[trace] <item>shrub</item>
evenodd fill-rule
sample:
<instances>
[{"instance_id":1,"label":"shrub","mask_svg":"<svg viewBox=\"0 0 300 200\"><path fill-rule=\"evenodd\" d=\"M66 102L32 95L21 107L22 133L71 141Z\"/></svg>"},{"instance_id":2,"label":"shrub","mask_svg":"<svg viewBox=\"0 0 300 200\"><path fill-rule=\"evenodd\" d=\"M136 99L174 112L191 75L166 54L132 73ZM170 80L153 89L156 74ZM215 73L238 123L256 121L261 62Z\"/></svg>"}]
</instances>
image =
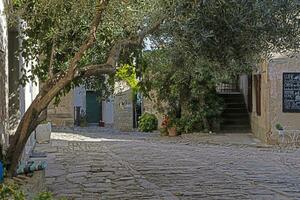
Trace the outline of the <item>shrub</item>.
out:
<instances>
[{"instance_id":1,"label":"shrub","mask_svg":"<svg viewBox=\"0 0 300 200\"><path fill-rule=\"evenodd\" d=\"M155 115L153 114L148 113L144 113L139 119L139 130L145 132L151 132L155 130L157 130L158 122L158 121Z\"/></svg>"},{"instance_id":2,"label":"shrub","mask_svg":"<svg viewBox=\"0 0 300 200\"><path fill-rule=\"evenodd\" d=\"M21 200L25 200L25 196L23 192L18 188L20 187L14 184L1 184L0 187L0 199L6 199Z\"/></svg>"},{"instance_id":3,"label":"shrub","mask_svg":"<svg viewBox=\"0 0 300 200\"><path fill-rule=\"evenodd\" d=\"M25 193L19 188L21 187L13 183L8 183L6 184L0 184L0 199L7 200L27 200ZM55 199L52 194L53 193L47 192L41 192L33 199L36 200L55 200ZM65 198L60 198L56 200L68 200Z\"/></svg>"}]
</instances>

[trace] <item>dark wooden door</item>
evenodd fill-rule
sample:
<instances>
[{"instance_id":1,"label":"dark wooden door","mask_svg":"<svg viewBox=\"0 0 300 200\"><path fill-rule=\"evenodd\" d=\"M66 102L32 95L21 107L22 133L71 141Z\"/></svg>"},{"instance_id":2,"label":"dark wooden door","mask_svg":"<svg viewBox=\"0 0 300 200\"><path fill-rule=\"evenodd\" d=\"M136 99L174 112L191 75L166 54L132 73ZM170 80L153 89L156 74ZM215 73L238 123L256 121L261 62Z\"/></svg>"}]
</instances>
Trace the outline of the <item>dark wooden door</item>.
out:
<instances>
[{"instance_id":1,"label":"dark wooden door","mask_svg":"<svg viewBox=\"0 0 300 200\"><path fill-rule=\"evenodd\" d=\"M248 78L248 106L247 104L248 108L248 112L251 113L252 111L253 105L253 101L252 97L253 99L252 90L252 75L249 75Z\"/></svg>"},{"instance_id":2,"label":"dark wooden door","mask_svg":"<svg viewBox=\"0 0 300 200\"><path fill-rule=\"evenodd\" d=\"M92 91L87 91L86 94L86 114L88 123L99 123L99 122L102 118L102 102L99 102L98 98L97 100L98 95L96 92Z\"/></svg>"}]
</instances>

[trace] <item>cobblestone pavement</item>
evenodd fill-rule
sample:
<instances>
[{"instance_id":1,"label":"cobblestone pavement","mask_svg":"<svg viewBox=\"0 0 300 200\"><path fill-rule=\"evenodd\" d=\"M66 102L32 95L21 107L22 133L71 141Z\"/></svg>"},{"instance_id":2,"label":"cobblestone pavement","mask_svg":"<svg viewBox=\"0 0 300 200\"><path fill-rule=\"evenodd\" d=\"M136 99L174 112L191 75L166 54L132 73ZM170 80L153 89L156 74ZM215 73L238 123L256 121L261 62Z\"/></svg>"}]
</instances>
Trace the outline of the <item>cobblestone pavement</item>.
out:
<instances>
[{"instance_id":1,"label":"cobblestone pavement","mask_svg":"<svg viewBox=\"0 0 300 200\"><path fill-rule=\"evenodd\" d=\"M134 200L145 199L151 199L155 200L164 199L170 200L177 199L218 199L222 200L231 199L253 199L257 200L264 199L268 200L279 199L300 199L300 150L280 151L275 149L238 146L203 144L191 145L174 140L169 144L164 138L161 142L155 134L146 135L141 133L123 134L115 132L104 131L103 133L53 133L51 144L37 145L36 151L48 151L48 166L46 172L46 184L56 197L66 197L70 199L122 199Z\"/></svg>"}]
</instances>

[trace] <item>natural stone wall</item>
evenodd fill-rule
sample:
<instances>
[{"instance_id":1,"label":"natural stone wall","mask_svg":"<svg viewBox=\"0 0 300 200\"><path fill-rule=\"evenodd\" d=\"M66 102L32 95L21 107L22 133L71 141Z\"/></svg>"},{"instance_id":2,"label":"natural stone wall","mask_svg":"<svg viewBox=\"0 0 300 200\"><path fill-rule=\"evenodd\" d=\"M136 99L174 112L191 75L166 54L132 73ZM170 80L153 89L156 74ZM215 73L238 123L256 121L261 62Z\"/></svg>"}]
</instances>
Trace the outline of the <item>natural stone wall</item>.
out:
<instances>
[{"instance_id":1,"label":"natural stone wall","mask_svg":"<svg viewBox=\"0 0 300 200\"><path fill-rule=\"evenodd\" d=\"M128 90L120 92L115 95L114 104L114 128L115 128L122 131L131 131L133 128L133 111L132 94L132 90L128 89Z\"/></svg>"},{"instance_id":2,"label":"natural stone wall","mask_svg":"<svg viewBox=\"0 0 300 200\"><path fill-rule=\"evenodd\" d=\"M60 102L58 106L54 106L53 102L48 106L47 115L48 119L52 124L52 126L57 127L73 127L74 125L74 117L73 94L73 90L66 95L67 96L62 97Z\"/></svg>"},{"instance_id":3,"label":"natural stone wall","mask_svg":"<svg viewBox=\"0 0 300 200\"><path fill-rule=\"evenodd\" d=\"M160 126L162 122L163 116L160 112L158 112L156 104L154 100L150 100L149 98L144 98L143 101L143 113L147 112L148 113L154 114L157 117L158 121L158 125Z\"/></svg>"},{"instance_id":4,"label":"natural stone wall","mask_svg":"<svg viewBox=\"0 0 300 200\"><path fill-rule=\"evenodd\" d=\"M254 83L254 78L252 78L252 102L253 108L252 106L251 121L251 128L253 133L264 142L267 142L267 135L269 127L269 112L270 108L269 95L269 88L270 82L268 76L269 65L268 62L263 62L258 67L257 72L254 72L254 74L261 74L261 116L257 115L256 108L256 93Z\"/></svg>"},{"instance_id":5,"label":"natural stone wall","mask_svg":"<svg viewBox=\"0 0 300 200\"><path fill-rule=\"evenodd\" d=\"M1 142L5 148L7 145L8 139L6 131L7 126L8 112L8 52L7 31L7 23L6 18L4 14L4 4L3 0L0 0L0 138Z\"/></svg>"}]
</instances>

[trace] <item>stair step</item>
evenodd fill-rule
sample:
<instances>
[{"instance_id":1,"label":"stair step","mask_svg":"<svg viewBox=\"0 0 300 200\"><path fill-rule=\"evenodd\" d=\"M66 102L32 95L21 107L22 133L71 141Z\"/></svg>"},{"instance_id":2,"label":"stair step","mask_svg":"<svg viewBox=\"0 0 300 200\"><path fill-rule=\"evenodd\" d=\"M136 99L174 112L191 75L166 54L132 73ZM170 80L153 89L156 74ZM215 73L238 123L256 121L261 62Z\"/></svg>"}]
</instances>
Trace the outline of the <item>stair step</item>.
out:
<instances>
[{"instance_id":1,"label":"stair step","mask_svg":"<svg viewBox=\"0 0 300 200\"><path fill-rule=\"evenodd\" d=\"M221 130L238 130L236 131L241 130L251 130L251 128L250 124L246 125L237 124L235 125L222 125L221 123Z\"/></svg>"},{"instance_id":2,"label":"stair step","mask_svg":"<svg viewBox=\"0 0 300 200\"><path fill-rule=\"evenodd\" d=\"M247 109L245 108L225 108L223 112L224 113L248 113Z\"/></svg>"},{"instance_id":3,"label":"stair step","mask_svg":"<svg viewBox=\"0 0 300 200\"><path fill-rule=\"evenodd\" d=\"M237 103L243 103L244 105L244 99L242 98L236 99L238 98L233 98L235 99L224 99L224 103L226 104Z\"/></svg>"},{"instance_id":4,"label":"stair step","mask_svg":"<svg viewBox=\"0 0 300 200\"><path fill-rule=\"evenodd\" d=\"M227 103L226 105L225 103L225 108L246 108L246 105L243 103Z\"/></svg>"},{"instance_id":5,"label":"stair step","mask_svg":"<svg viewBox=\"0 0 300 200\"><path fill-rule=\"evenodd\" d=\"M220 96L224 99L225 107L224 105L224 110L221 116L222 116L222 121L220 125L221 131L221 132L242 133L246 133L251 132L251 129L250 120L247 108L242 94L221 94Z\"/></svg>"},{"instance_id":6,"label":"stair step","mask_svg":"<svg viewBox=\"0 0 300 200\"><path fill-rule=\"evenodd\" d=\"M243 98L243 95L241 94L220 94L220 98L221 97L224 99L239 98Z\"/></svg>"},{"instance_id":7,"label":"stair step","mask_svg":"<svg viewBox=\"0 0 300 200\"><path fill-rule=\"evenodd\" d=\"M249 125L249 118L245 118L241 119L239 118L235 118L237 119L223 119L221 125L226 125L224 126L229 125L240 125L238 124L243 125Z\"/></svg>"},{"instance_id":8,"label":"stair step","mask_svg":"<svg viewBox=\"0 0 300 200\"><path fill-rule=\"evenodd\" d=\"M251 133L251 129L222 129L221 127L220 133Z\"/></svg>"},{"instance_id":9,"label":"stair step","mask_svg":"<svg viewBox=\"0 0 300 200\"><path fill-rule=\"evenodd\" d=\"M221 116L223 118L249 118L249 114L247 113L225 113L223 112Z\"/></svg>"}]
</instances>

